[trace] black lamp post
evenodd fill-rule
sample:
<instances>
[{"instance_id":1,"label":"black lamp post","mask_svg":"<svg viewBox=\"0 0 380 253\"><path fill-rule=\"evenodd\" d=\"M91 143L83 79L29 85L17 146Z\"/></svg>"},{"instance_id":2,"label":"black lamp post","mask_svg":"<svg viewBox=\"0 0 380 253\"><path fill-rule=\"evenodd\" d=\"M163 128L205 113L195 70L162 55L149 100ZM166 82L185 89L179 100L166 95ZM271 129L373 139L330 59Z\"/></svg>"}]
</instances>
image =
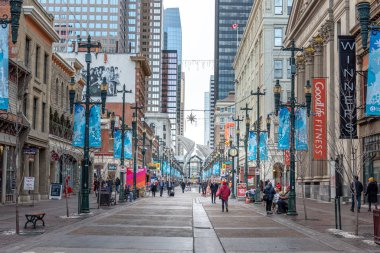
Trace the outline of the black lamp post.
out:
<instances>
[{"instance_id":1,"label":"black lamp post","mask_svg":"<svg viewBox=\"0 0 380 253\"><path fill-rule=\"evenodd\" d=\"M244 144L245 154L245 168L244 177L244 181L246 185L246 189L248 189L248 149L249 133L250 123L250 119L248 115L247 113L245 121L246 125L245 136Z\"/></svg>"},{"instance_id":2,"label":"black lamp post","mask_svg":"<svg viewBox=\"0 0 380 253\"><path fill-rule=\"evenodd\" d=\"M6 28L9 23L11 26L12 40L13 44L17 44L19 25L19 20L20 18L23 1L24 0L10 0L10 10L11 16L9 19L7 14L2 14L2 18L0 18L0 24L2 28Z\"/></svg>"},{"instance_id":3,"label":"black lamp post","mask_svg":"<svg viewBox=\"0 0 380 253\"><path fill-rule=\"evenodd\" d=\"M136 190L137 170L137 165L138 155L137 157L138 151L138 110L143 108L143 106L139 106L138 107L137 102L134 107L130 108L134 110L132 124L132 128L134 144L134 153L133 176L133 192L134 198L136 198L137 188Z\"/></svg>"},{"instance_id":4,"label":"black lamp post","mask_svg":"<svg viewBox=\"0 0 380 253\"><path fill-rule=\"evenodd\" d=\"M91 36L89 35L86 42L82 42L78 37L78 46L81 48L86 48L87 52L85 57L87 65L87 70L85 102L85 125L84 148L84 165L82 171L81 200L80 213L90 213L89 204L89 187L88 183L89 177L88 178L89 170L89 127L90 105L101 104L102 108L102 113L105 113L105 107L108 85L104 77L100 88L101 92L101 102L95 102L90 100L90 75L91 53L91 48L100 48L101 46L99 42L95 42L95 43L91 41ZM73 113L73 104L83 104L79 101L75 103L75 78L71 77L71 83L69 92L70 106L70 112Z\"/></svg>"},{"instance_id":5,"label":"black lamp post","mask_svg":"<svg viewBox=\"0 0 380 253\"><path fill-rule=\"evenodd\" d=\"M358 15L359 22L361 30L362 44L362 48L365 50L367 48L368 40L368 35L370 20L370 2L367 0L362 0L356 4L356 7Z\"/></svg>"},{"instance_id":6,"label":"black lamp post","mask_svg":"<svg viewBox=\"0 0 380 253\"><path fill-rule=\"evenodd\" d=\"M146 165L146 161L145 158L146 152L147 150L145 146L146 136L146 131L144 127L143 132L143 140L142 138L143 143L142 146L143 144L142 149L142 166L144 169Z\"/></svg>"},{"instance_id":7,"label":"black lamp post","mask_svg":"<svg viewBox=\"0 0 380 253\"><path fill-rule=\"evenodd\" d=\"M236 198L235 193L235 184L236 180L235 179L235 158L238 154L238 150L233 146L233 142L231 138L230 140L230 148L228 152L229 156L231 157L232 163L232 194L231 198L234 199Z\"/></svg>"},{"instance_id":8,"label":"black lamp post","mask_svg":"<svg viewBox=\"0 0 380 253\"><path fill-rule=\"evenodd\" d=\"M296 103L295 92L295 80L294 80L296 72L294 64L294 49L292 52L291 64L292 62L291 71L292 76L291 83L291 93L290 104L281 104L280 95L281 97L281 86L277 79L276 84L273 89L275 100L275 110L277 116L280 105L286 106L290 106L290 127L291 125L290 134L290 185L291 187L289 195L288 210L288 215L297 215L296 206L295 180L295 107L306 107L309 115L310 115L311 99L311 87L310 82L307 82L304 88L305 92L306 104L300 104ZM292 48L295 49L294 40L292 43Z\"/></svg>"}]
</instances>

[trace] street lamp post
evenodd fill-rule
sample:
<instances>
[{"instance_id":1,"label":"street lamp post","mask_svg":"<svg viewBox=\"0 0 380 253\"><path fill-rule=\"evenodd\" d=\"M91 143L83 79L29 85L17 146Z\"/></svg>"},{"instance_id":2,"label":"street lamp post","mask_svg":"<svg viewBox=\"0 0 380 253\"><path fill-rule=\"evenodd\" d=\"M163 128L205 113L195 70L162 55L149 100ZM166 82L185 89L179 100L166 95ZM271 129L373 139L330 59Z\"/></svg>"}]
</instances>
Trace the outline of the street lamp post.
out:
<instances>
[{"instance_id":1,"label":"street lamp post","mask_svg":"<svg viewBox=\"0 0 380 253\"><path fill-rule=\"evenodd\" d=\"M244 110L246 114L246 119L245 117L246 123L246 129L244 146L245 150L245 167L244 180L246 185L246 189L248 189L248 144L249 136L250 120L249 116L248 111L252 110L252 108L248 108L248 103L246 103L246 106L240 110Z\"/></svg>"},{"instance_id":2,"label":"street lamp post","mask_svg":"<svg viewBox=\"0 0 380 253\"><path fill-rule=\"evenodd\" d=\"M291 68L291 92L290 105L286 104L285 106L290 106L290 126L291 124L290 133L290 187L291 187L289 195L288 208L288 215L297 215L296 206L295 180L295 107L306 107L308 116L310 115L311 93L311 86L309 81L306 83L305 90L306 105L302 104L296 104L295 91L295 76L296 72L295 59L295 52L303 50L295 47L295 43L293 40L291 46L292 47L283 49L286 51L291 51L291 56L290 60ZM278 79L274 88L273 88L275 99L275 109L277 114L279 108L281 103L280 101L281 87Z\"/></svg>"},{"instance_id":3,"label":"street lamp post","mask_svg":"<svg viewBox=\"0 0 380 253\"><path fill-rule=\"evenodd\" d=\"M137 157L138 151L138 110L143 108L143 106L139 106L138 107L137 102L134 107L130 108L136 111L133 114L132 126L134 145L134 158L133 177L133 193L135 199L137 195L136 183L137 177L136 178L137 170L137 163L138 155Z\"/></svg>"},{"instance_id":4,"label":"street lamp post","mask_svg":"<svg viewBox=\"0 0 380 253\"><path fill-rule=\"evenodd\" d=\"M121 93L122 92L123 93L122 104L122 117L121 136L121 144L122 142L121 149L121 154L120 163L121 167L120 174L120 178L121 184L119 198L119 202L124 202L124 197L125 199L124 192L124 187L125 181L124 183L125 173L124 159L125 161L124 152L125 132L126 128L125 121L125 94L128 93L132 93L132 90L127 91L126 88L125 83L123 86L123 90L117 92Z\"/></svg>"},{"instance_id":5,"label":"street lamp post","mask_svg":"<svg viewBox=\"0 0 380 253\"><path fill-rule=\"evenodd\" d=\"M146 154L145 142L146 138L146 131L144 127L143 132L143 138L142 142L143 140L142 155L142 167L145 168L146 164L145 156Z\"/></svg>"},{"instance_id":6,"label":"street lamp post","mask_svg":"<svg viewBox=\"0 0 380 253\"><path fill-rule=\"evenodd\" d=\"M92 42L89 34L86 42L82 42L78 35L78 48L87 48L87 52L85 58L87 65L86 87L85 102L85 125L84 148L84 164L82 172L81 203L80 209L81 213L90 213L89 204L89 189L88 184L89 176L88 178L89 168L89 123L90 105L98 104L102 104L102 113L106 112L105 111L105 106L108 87L105 77L104 77L100 88L101 92L101 102L90 102L90 75L91 53L91 48L101 48L100 42ZM72 76L69 94L70 102L70 108L71 114L73 111L73 107L75 96L75 78Z\"/></svg>"},{"instance_id":7,"label":"street lamp post","mask_svg":"<svg viewBox=\"0 0 380 253\"><path fill-rule=\"evenodd\" d=\"M2 14L2 16L0 19L0 26L5 29L10 23L11 27L12 39L13 44L17 44L19 26L19 22L23 1L24 0L10 0L10 12L11 16L9 19L7 14Z\"/></svg>"},{"instance_id":8,"label":"street lamp post","mask_svg":"<svg viewBox=\"0 0 380 253\"><path fill-rule=\"evenodd\" d=\"M230 143L230 148L228 152L228 154L231 158L232 162L232 194L231 198L234 199L236 198L235 191L235 158L238 154L238 153L237 149L233 146L233 141L231 136Z\"/></svg>"},{"instance_id":9,"label":"street lamp post","mask_svg":"<svg viewBox=\"0 0 380 253\"><path fill-rule=\"evenodd\" d=\"M240 142L240 122L244 120L240 118L240 116L239 115L236 119L234 118L233 117L233 121L237 122L236 137L237 156L237 162L236 166L237 168L236 173L238 178L239 178L240 168L239 156Z\"/></svg>"},{"instance_id":10,"label":"street lamp post","mask_svg":"<svg viewBox=\"0 0 380 253\"><path fill-rule=\"evenodd\" d=\"M260 192L260 185L259 187L260 179L260 175L261 171L260 166L260 135L261 131L260 108L260 96L264 96L266 92L261 92L259 87L257 87L257 92L252 92L251 90L251 95L253 95L257 96L257 115L256 132L256 136L257 142L256 147L257 145L256 152L256 166L259 173L255 172L256 176L256 186L255 203L261 203Z\"/></svg>"}]
</instances>

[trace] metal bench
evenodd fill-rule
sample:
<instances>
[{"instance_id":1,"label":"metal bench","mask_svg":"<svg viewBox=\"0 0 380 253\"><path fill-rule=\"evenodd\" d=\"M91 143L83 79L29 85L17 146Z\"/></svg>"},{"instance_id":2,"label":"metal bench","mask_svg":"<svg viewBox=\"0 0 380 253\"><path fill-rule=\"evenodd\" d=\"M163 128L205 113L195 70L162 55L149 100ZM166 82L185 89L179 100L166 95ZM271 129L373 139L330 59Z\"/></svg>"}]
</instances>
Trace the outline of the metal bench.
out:
<instances>
[{"instance_id":1,"label":"metal bench","mask_svg":"<svg viewBox=\"0 0 380 253\"><path fill-rule=\"evenodd\" d=\"M46 214L47 213L34 213L32 214L25 214L25 216L27 220L27 222L26 222L24 227L26 230L28 222L29 223L32 223L35 230L36 227L36 224L38 220L42 221L44 227L45 225L44 221L43 219Z\"/></svg>"}]
</instances>

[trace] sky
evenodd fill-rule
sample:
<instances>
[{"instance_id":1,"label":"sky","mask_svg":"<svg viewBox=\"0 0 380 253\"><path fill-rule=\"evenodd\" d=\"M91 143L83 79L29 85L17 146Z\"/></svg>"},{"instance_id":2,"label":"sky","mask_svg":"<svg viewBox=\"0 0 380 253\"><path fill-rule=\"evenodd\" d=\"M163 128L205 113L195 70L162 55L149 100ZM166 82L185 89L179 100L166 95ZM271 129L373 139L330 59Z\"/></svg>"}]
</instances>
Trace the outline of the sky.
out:
<instances>
[{"instance_id":1,"label":"sky","mask_svg":"<svg viewBox=\"0 0 380 253\"><path fill-rule=\"evenodd\" d=\"M185 73L185 137L192 139L198 144L204 144L204 112L194 110L204 110L204 92L209 91L209 85L210 75L213 75L214 45L214 18L215 0L164 0L164 8L179 7L180 11L182 30L182 52L183 66L182 68ZM186 118L191 113L196 116L197 122L191 124Z\"/></svg>"}]
</instances>

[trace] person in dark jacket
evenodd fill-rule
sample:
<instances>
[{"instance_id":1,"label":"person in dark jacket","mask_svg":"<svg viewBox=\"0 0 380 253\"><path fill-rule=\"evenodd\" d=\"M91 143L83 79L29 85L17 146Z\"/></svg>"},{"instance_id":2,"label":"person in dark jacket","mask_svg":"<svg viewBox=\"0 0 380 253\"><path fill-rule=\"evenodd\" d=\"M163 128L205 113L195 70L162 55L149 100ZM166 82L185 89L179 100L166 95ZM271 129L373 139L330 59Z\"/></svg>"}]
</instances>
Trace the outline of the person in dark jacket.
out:
<instances>
[{"instance_id":1,"label":"person in dark jacket","mask_svg":"<svg viewBox=\"0 0 380 253\"><path fill-rule=\"evenodd\" d=\"M361 194L363 191L363 187L362 183L358 180L358 176L354 176L354 180L351 184L352 200L351 211L354 212L355 203L355 199L354 194L356 190L356 196L357 206L358 212L360 212L361 204Z\"/></svg>"},{"instance_id":2,"label":"person in dark jacket","mask_svg":"<svg viewBox=\"0 0 380 253\"><path fill-rule=\"evenodd\" d=\"M216 193L218 189L218 184L215 182L213 180L210 186L211 193L211 197L212 203L214 203L215 205L216 201L215 203L216 197Z\"/></svg>"},{"instance_id":3,"label":"person in dark jacket","mask_svg":"<svg viewBox=\"0 0 380 253\"><path fill-rule=\"evenodd\" d=\"M377 183L373 177L369 178L368 181L369 183L366 190L365 195L368 196L369 209L368 210L369 212L373 211L371 209L371 205L372 203L375 204L375 209L377 209L377 201L378 187Z\"/></svg>"},{"instance_id":4,"label":"person in dark jacket","mask_svg":"<svg viewBox=\"0 0 380 253\"><path fill-rule=\"evenodd\" d=\"M221 196L222 204L222 212L224 212L224 205L226 208L226 212L228 212L228 199L230 195L231 192L225 181L224 182L223 180L222 185L218 193L217 192L217 196Z\"/></svg>"},{"instance_id":5,"label":"person in dark jacket","mask_svg":"<svg viewBox=\"0 0 380 253\"><path fill-rule=\"evenodd\" d=\"M120 184L121 182L119 178L117 177L115 181L115 188L117 193L119 193Z\"/></svg>"},{"instance_id":6,"label":"person in dark jacket","mask_svg":"<svg viewBox=\"0 0 380 253\"><path fill-rule=\"evenodd\" d=\"M266 210L267 214L272 214L271 208L272 206L273 199L275 192L274 188L273 187L271 182L268 182L268 183L264 190L264 199L266 202Z\"/></svg>"},{"instance_id":7,"label":"person in dark jacket","mask_svg":"<svg viewBox=\"0 0 380 253\"><path fill-rule=\"evenodd\" d=\"M165 185L165 183L163 179L161 179L159 183L160 195L160 197L162 197Z\"/></svg>"},{"instance_id":8,"label":"person in dark jacket","mask_svg":"<svg viewBox=\"0 0 380 253\"><path fill-rule=\"evenodd\" d=\"M181 184L181 188L183 193L184 193L186 185L184 181L182 181Z\"/></svg>"}]
</instances>

